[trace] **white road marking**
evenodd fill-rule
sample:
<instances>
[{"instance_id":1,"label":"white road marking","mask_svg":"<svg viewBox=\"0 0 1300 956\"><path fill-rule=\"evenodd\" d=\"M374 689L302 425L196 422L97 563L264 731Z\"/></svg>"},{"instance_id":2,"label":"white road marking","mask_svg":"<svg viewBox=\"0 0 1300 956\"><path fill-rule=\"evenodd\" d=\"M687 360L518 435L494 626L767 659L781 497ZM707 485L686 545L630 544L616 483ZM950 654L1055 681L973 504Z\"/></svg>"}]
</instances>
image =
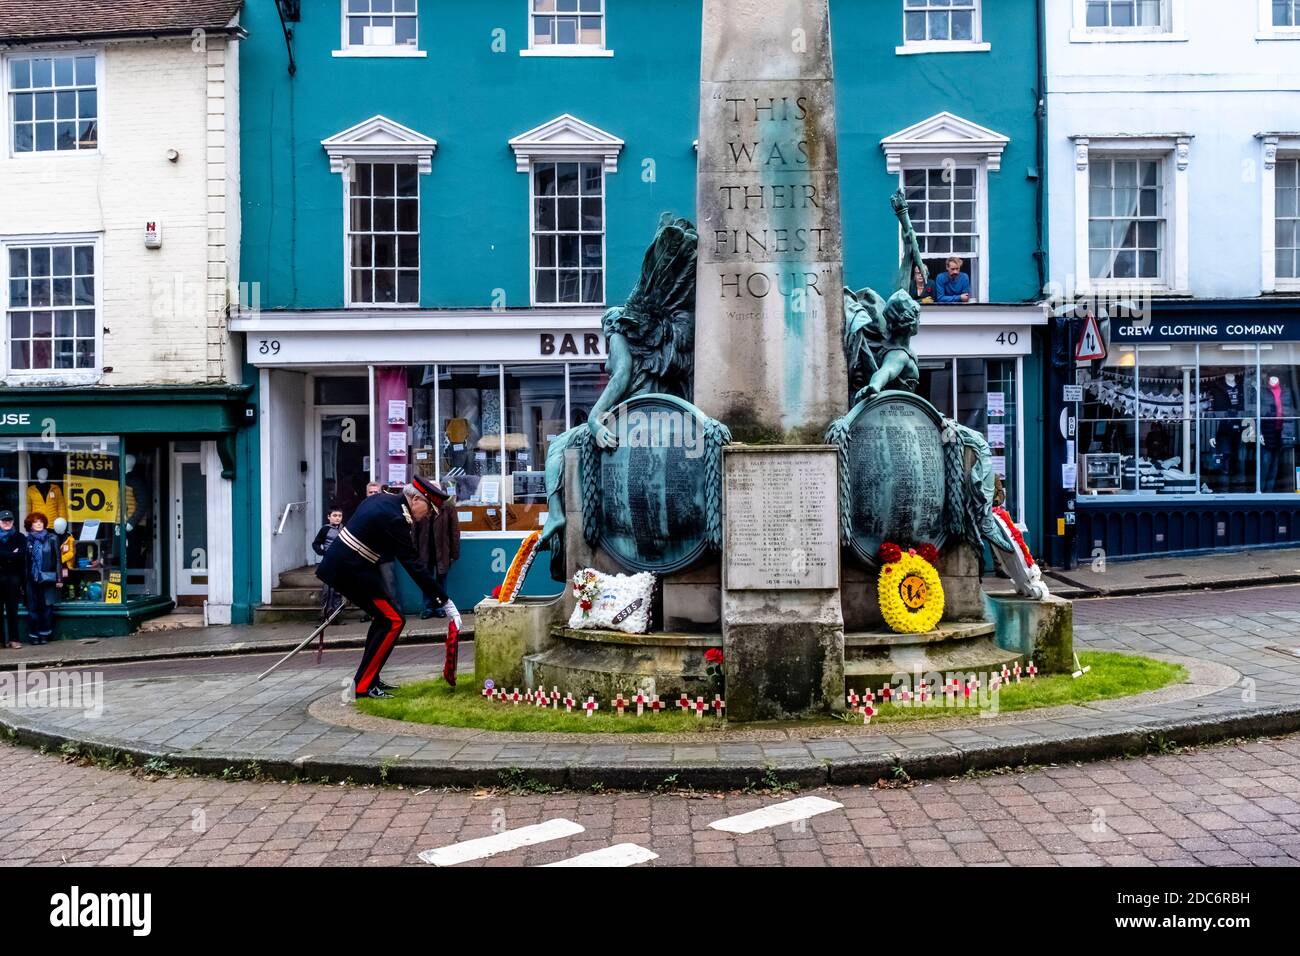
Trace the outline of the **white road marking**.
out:
<instances>
[{"instance_id":1,"label":"white road marking","mask_svg":"<svg viewBox=\"0 0 1300 956\"><path fill-rule=\"evenodd\" d=\"M657 854L648 849L632 843L622 843L586 853L567 859L544 865L548 867L627 867L645 863L658 858Z\"/></svg>"},{"instance_id":2,"label":"white road marking","mask_svg":"<svg viewBox=\"0 0 1300 956\"><path fill-rule=\"evenodd\" d=\"M833 810L841 808L842 804L819 797L811 796L796 799L773 805L733 817L725 818L709 824L711 828L734 833L750 833L809 818Z\"/></svg>"},{"instance_id":3,"label":"white road marking","mask_svg":"<svg viewBox=\"0 0 1300 956\"><path fill-rule=\"evenodd\" d=\"M572 821L557 818L540 824L532 825L421 852L418 856L423 862L437 866L448 866L492 856L524 847L552 841L584 832L585 827Z\"/></svg>"}]
</instances>

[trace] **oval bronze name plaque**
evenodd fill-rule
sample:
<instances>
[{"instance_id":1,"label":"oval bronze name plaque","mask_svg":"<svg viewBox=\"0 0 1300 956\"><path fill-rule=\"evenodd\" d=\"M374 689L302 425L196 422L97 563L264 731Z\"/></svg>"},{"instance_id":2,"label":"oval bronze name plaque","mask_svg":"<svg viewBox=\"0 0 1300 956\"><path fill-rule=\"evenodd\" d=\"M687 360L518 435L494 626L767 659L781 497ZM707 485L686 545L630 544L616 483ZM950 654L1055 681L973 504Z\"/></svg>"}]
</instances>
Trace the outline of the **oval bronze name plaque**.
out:
<instances>
[{"instance_id":1,"label":"oval bronze name plaque","mask_svg":"<svg viewBox=\"0 0 1300 956\"><path fill-rule=\"evenodd\" d=\"M626 570L662 574L684 569L699 559L708 547L706 517L707 430L704 419L692 405L671 395L652 394L637 396L616 407L605 423L618 440L618 447L599 451L599 486L601 521L600 546Z\"/></svg>"},{"instance_id":2,"label":"oval bronze name plaque","mask_svg":"<svg viewBox=\"0 0 1300 956\"><path fill-rule=\"evenodd\" d=\"M878 549L887 540L906 548L930 542L940 549L944 543L945 472L940 415L928 401L906 392L892 391L883 393L855 409L849 429L849 469L851 477L852 499L850 546L859 557L874 567L878 562Z\"/></svg>"}]
</instances>

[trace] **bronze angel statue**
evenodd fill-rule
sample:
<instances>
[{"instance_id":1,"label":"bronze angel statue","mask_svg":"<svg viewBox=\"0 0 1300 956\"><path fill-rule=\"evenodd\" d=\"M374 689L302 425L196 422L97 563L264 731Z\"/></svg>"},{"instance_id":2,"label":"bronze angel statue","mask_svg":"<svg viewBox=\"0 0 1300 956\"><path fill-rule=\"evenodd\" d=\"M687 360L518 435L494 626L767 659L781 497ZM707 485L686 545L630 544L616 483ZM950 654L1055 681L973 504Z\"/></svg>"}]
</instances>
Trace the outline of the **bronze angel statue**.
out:
<instances>
[{"instance_id":1,"label":"bronze angel statue","mask_svg":"<svg viewBox=\"0 0 1300 956\"><path fill-rule=\"evenodd\" d=\"M608 414L619 404L634 396L656 393L692 400L697 231L691 221L662 214L653 242L644 255L640 275L625 305L608 309L602 319L602 329L607 339L607 386L593 406L585 422L566 431L549 445L546 458L547 520L542 532L540 546L550 545L553 569L562 550L562 530L566 523L563 486L565 450L589 439L602 449L616 447L618 439L607 423Z\"/></svg>"},{"instance_id":2,"label":"bronze angel statue","mask_svg":"<svg viewBox=\"0 0 1300 956\"><path fill-rule=\"evenodd\" d=\"M911 223L904 191L900 189L891 198L891 205L902 226L904 254L894 286L896 290L887 300L869 287L855 292L845 287L844 350L847 364L852 404L890 389L915 391L920 381L919 368L910 340L919 330L920 306L908 291L914 270L920 270L923 285L928 278L928 271L922 259L916 235Z\"/></svg>"}]
</instances>

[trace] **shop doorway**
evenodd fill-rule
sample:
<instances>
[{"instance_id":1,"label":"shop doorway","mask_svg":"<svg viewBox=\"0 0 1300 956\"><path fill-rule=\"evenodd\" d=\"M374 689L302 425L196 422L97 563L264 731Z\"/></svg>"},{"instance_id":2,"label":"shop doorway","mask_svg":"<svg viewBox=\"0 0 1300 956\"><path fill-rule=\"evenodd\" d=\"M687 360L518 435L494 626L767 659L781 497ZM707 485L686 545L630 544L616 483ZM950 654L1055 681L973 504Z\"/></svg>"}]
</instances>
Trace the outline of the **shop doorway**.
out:
<instances>
[{"instance_id":1,"label":"shop doorway","mask_svg":"<svg viewBox=\"0 0 1300 956\"><path fill-rule=\"evenodd\" d=\"M171 479L174 543L172 550L172 572L177 604L200 605L208 594L209 577L208 562L208 535L207 482L201 452L197 450L181 450L188 445L198 446L194 443L178 443L172 457Z\"/></svg>"},{"instance_id":2,"label":"shop doorway","mask_svg":"<svg viewBox=\"0 0 1300 956\"><path fill-rule=\"evenodd\" d=\"M316 407L316 438L314 446L316 456L315 509L308 522L309 540L325 521L330 510L335 507L342 508L346 521L366 495L366 486L370 479L370 417L367 405Z\"/></svg>"}]
</instances>

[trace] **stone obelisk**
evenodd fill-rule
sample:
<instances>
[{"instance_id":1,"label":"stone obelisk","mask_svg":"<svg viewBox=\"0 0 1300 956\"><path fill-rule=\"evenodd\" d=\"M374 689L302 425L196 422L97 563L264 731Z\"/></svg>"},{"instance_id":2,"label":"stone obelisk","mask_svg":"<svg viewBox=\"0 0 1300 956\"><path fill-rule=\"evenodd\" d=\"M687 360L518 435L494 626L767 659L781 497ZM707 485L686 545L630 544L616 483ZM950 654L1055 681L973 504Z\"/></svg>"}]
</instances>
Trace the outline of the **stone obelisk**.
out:
<instances>
[{"instance_id":1,"label":"stone obelisk","mask_svg":"<svg viewBox=\"0 0 1300 956\"><path fill-rule=\"evenodd\" d=\"M738 441L822 442L825 427L844 410L848 397L842 345L842 246L834 88L827 0L704 0L697 194L699 241L697 280L695 402L708 415L727 423Z\"/></svg>"}]
</instances>

